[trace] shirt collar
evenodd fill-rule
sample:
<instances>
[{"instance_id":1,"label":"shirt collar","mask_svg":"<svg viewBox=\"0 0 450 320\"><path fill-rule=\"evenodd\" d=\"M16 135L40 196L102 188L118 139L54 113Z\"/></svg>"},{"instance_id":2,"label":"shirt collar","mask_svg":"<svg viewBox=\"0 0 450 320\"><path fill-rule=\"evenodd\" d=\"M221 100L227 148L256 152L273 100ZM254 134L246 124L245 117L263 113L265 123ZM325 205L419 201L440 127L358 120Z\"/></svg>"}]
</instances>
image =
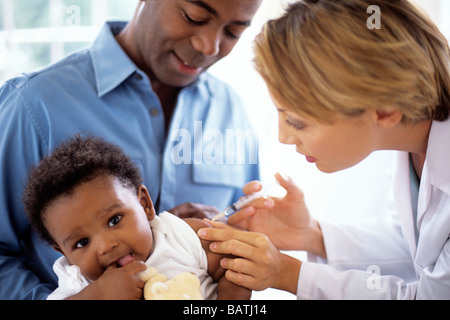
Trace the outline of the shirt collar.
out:
<instances>
[{"instance_id":1,"label":"shirt collar","mask_svg":"<svg viewBox=\"0 0 450 320\"><path fill-rule=\"evenodd\" d=\"M93 43L90 50L92 59L96 82L98 96L101 97L114 89L138 69L137 67L120 46L114 37L125 27L126 22L107 22L102 27L96 39Z\"/></svg>"}]
</instances>

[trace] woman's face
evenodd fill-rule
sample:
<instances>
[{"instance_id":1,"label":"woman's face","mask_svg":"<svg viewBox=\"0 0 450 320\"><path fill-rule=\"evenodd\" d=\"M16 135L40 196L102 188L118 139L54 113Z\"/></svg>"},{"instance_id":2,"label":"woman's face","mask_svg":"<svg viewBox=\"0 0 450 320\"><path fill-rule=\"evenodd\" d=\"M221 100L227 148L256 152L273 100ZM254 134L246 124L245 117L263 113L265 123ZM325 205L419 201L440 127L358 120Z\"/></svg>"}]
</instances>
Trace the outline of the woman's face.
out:
<instances>
[{"instance_id":1,"label":"woman's face","mask_svg":"<svg viewBox=\"0 0 450 320\"><path fill-rule=\"evenodd\" d=\"M298 153L305 155L308 162L315 164L320 171L330 173L346 169L355 165L367 157L375 148L377 136L376 127L373 121L373 112L366 112L359 116L352 117L340 118L330 123L324 123L300 115L296 112L284 107L274 99L273 99L278 111L279 119L279 141L284 144L294 144Z\"/></svg>"}]
</instances>

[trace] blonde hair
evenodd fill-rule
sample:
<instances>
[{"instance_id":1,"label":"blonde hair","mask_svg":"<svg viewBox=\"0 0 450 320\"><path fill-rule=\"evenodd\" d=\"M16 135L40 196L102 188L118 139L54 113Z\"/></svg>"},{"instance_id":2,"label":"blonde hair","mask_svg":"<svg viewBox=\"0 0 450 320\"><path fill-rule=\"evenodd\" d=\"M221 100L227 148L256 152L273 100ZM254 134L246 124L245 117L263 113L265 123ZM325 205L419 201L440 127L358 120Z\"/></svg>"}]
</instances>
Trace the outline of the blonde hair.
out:
<instances>
[{"instance_id":1,"label":"blonde hair","mask_svg":"<svg viewBox=\"0 0 450 320\"><path fill-rule=\"evenodd\" d=\"M301 114L327 122L339 116L351 116L358 115L369 109L398 108L403 113L403 122L415 122L427 119L442 121L448 118L450 106L450 53L448 42L428 17L408 1L404 0L305 0L292 3L281 18L269 21L257 37L255 43L255 66L268 85L269 91L282 103ZM370 15L366 12L370 5L378 5L381 11L381 29L369 29L366 23Z\"/></svg>"}]
</instances>

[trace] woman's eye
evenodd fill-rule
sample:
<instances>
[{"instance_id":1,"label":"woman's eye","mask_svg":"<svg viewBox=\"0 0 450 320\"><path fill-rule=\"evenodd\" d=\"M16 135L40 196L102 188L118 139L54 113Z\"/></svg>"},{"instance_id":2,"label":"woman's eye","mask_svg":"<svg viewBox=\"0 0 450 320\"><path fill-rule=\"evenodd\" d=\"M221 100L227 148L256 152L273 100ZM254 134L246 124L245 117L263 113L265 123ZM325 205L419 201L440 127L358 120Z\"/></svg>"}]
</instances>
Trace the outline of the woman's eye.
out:
<instances>
[{"instance_id":1,"label":"woman's eye","mask_svg":"<svg viewBox=\"0 0 450 320\"><path fill-rule=\"evenodd\" d=\"M299 131L303 129L305 125L299 124L288 119L287 118L286 122L289 126L293 127L295 130Z\"/></svg>"},{"instance_id":2,"label":"woman's eye","mask_svg":"<svg viewBox=\"0 0 450 320\"><path fill-rule=\"evenodd\" d=\"M89 240L88 238L84 238L80 240L76 243L75 247L78 248L82 248L89 244Z\"/></svg>"},{"instance_id":3,"label":"woman's eye","mask_svg":"<svg viewBox=\"0 0 450 320\"><path fill-rule=\"evenodd\" d=\"M109 227L112 227L118 224L122 218L122 215L116 215L112 217L108 222Z\"/></svg>"}]
</instances>

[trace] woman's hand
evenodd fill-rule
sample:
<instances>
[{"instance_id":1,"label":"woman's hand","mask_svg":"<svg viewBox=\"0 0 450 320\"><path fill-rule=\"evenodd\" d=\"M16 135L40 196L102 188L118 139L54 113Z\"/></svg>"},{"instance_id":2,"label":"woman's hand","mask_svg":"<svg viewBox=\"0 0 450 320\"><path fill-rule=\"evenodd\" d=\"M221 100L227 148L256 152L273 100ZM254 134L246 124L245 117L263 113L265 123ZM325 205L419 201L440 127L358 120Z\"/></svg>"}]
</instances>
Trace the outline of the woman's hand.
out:
<instances>
[{"instance_id":1,"label":"woman's hand","mask_svg":"<svg viewBox=\"0 0 450 320\"><path fill-rule=\"evenodd\" d=\"M228 220L228 224L247 230L262 233L268 236L272 242L278 249L285 250L306 250L324 256L325 252L323 247L323 253L319 248L323 246L323 239L321 240L321 233L318 224L311 218L305 202L303 193L293 182L290 178L284 178L280 174L276 174L276 178L278 182L287 192L283 198L263 198L255 200L252 204L231 216ZM262 190L262 185L257 181L253 181L244 186L243 190L245 194L250 194ZM321 241L321 244L312 241Z\"/></svg>"},{"instance_id":2,"label":"woman's hand","mask_svg":"<svg viewBox=\"0 0 450 320\"><path fill-rule=\"evenodd\" d=\"M205 240L216 241L210 244L210 250L217 253L236 255L238 258L225 258L221 260L221 267L228 269L225 275L228 281L232 282L252 290L262 290L271 287L296 293L299 270L300 270L301 262L289 256L282 254L270 241L267 236L260 233L242 231L222 223L209 221L214 228L203 228L198 231L199 237Z\"/></svg>"}]
</instances>

